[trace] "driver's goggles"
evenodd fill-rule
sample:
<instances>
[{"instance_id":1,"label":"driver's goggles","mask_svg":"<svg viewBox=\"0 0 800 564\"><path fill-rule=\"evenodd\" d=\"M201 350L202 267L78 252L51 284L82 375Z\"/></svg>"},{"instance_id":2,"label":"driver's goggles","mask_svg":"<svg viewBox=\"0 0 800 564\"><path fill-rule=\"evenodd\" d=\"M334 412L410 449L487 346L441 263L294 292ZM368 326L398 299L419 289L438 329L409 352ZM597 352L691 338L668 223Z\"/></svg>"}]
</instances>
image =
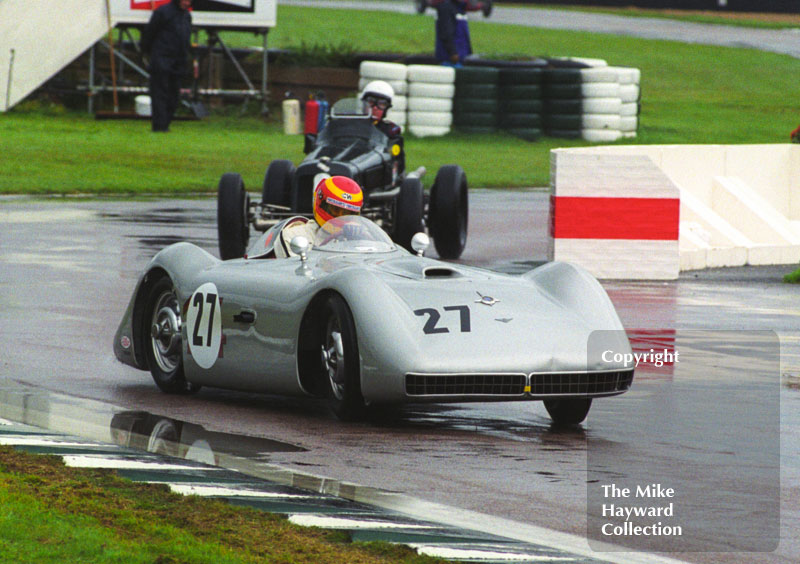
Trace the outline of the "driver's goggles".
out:
<instances>
[{"instance_id":1,"label":"driver's goggles","mask_svg":"<svg viewBox=\"0 0 800 564\"><path fill-rule=\"evenodd\" d=\"M368 96L364 99L366 103L372 106L376 106L380 109L386 110L389 106L390 102L384 98L380 98L372 96Z\"/></svg>"}]
</instances>

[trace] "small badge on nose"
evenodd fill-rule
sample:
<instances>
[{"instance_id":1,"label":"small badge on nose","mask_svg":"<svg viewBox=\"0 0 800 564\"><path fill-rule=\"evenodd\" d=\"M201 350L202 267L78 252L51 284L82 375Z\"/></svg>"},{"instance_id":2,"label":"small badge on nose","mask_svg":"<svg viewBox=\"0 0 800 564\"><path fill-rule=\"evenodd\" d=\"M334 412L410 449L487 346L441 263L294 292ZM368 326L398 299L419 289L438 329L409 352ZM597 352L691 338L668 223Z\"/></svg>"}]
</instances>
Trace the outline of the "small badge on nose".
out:
<instances>
[{"instance_id":1,"label":"small badge on nose","mask_svg":"<svg viewBox=\"0 0 800 564\"><path fill-rule=\"evenodd\" d=\"M480 296L480 299L476 300L475 303L480 303L485 305L492 306L501 301L492 297L483 295L479 292L475 292Z\"/></svg>"}]
</instances>

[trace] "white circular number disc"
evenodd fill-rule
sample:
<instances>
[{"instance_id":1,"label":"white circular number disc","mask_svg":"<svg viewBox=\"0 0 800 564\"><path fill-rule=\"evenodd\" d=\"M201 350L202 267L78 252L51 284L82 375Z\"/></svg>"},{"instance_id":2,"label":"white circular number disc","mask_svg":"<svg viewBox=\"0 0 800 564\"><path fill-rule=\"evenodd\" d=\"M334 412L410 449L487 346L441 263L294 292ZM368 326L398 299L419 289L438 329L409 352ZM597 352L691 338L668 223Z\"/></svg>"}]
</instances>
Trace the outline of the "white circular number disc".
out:
<instances>
[{"instance_id":1,"label":"white circular number disc","mask_svg":"<svg viewBox=\"0 0 800 564\"><path fill-rule=\"evenodd\" d=\"M212 283L205 283L197 289L191 297L189 302L187 316L187 335L190 353L192 357L199 366L207 369L212 367L219 356L222 336L221 315L219 296L216 286Z\"/></svg>"}]
</instances>

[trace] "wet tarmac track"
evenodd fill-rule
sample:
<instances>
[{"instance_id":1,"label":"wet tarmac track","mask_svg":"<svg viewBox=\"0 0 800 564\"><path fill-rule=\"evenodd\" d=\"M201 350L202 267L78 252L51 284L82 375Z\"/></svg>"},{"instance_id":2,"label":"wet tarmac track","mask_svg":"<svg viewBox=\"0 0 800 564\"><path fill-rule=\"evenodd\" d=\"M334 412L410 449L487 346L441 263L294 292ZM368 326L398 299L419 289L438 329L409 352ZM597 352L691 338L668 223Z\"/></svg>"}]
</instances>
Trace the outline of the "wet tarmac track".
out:
<instances>
[{"instance_id":1,"label":"wet tarmac track","mask_svg":"<svg viewBox=\"0 0 800 564\"><path fill-rule=\"evenodd\" d=\"M165 417L173 423L159 427L161 433L186 433L193 445L200 439L218 454L251 461L249 472L297 472L311 489L359 490L385 504L400 503L385 492L397 492L434 504L424 511L450 511L450 521L484 515L517 523L520 537L537 527L587 537L587 503L593 512L597 487L611 480L662 481L676 490L676 515L670 523L681 523L689 532L675 548L664 544L641 547L650 550L679 550L682 559L700 562L795 562L800 560L800 545L792 531L800 530L800 414L800 322L796 288L779 282L787 267L737 269L686 273L676 282L603 282L639 350L662 347L684 354L681 362L641 369L629 394L595 403L586 424L576 431L553 428L541 404L522 403L413 406L386 411L366 422L346 425L330 416L321 402L204 389L194 397L166 397L155 388L148 374L120 365L112 356L111 339L142 267L156 251L173 242L189 240L217 254L214 200L149 201L3 199L0 203L0 392L0 417L25 416L48 428L110 440L114 416L128 426L156 424ZM510 272L523 271L545 259L547 195L537 191L477 192L471 193L470 235L463 262ZM152 428L138 442L152 440Z\"/></svg>"}]
</instances>

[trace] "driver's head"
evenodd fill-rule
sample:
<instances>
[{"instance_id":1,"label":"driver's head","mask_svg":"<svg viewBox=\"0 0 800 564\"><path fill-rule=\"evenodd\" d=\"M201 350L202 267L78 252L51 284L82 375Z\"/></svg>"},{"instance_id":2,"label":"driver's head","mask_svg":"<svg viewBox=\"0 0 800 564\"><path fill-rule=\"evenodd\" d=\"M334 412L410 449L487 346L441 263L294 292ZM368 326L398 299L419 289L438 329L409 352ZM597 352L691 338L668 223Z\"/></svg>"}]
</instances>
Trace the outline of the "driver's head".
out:
<instances>
[{"instance_id":1,"label":"driver's head","mask_svg":"<svg viewBox=\"0 0 800 564\"><path fill-rule=\"evenodd\" d=\"M315 188L313 206L314 215L315 219L320 226L334 218L346 215L359 215L363 204L363 193L358 183L349 178L342 176L335 176L322 179Z\"/></svg>"},{"instance_id":2,"label":"driver's head","mask_svg":"<svg viewBox=\"0 0 800 564\"><path fill-rule=\"evenodd\" d=\"M376 80L368 82L362 91L360 98L364 105L364 109L368 112L371 118L376 121L384 118L388 110L392 105L392 101L394 94L394 90L390 84L381 80Z\"/></svg>"}]
</instances>

